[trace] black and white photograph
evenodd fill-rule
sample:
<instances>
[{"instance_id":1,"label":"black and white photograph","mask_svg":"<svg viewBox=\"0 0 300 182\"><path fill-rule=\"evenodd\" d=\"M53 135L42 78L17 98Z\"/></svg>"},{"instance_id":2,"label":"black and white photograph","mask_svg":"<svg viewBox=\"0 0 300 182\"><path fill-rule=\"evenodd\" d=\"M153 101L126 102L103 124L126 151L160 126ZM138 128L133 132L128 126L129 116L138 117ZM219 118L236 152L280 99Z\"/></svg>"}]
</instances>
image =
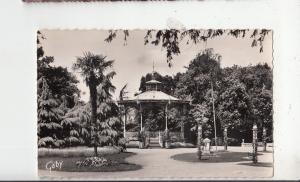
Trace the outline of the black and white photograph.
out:
<instances>
[{"instance_id":1,"label":"black and white photograph","mask_svg":"<svg viewBox=\"0 0 300 182\"><path fill-rule=\"evenodd\" d=\"M273 174L273 63L273 31L268 29L191 29L187 30L175 29L149 30L103 30L99 29L81 30L40 29L37 33L37 124L38 174L41 179L161 179L246 178L271 178Z\"/></svg>"}]
</instances>

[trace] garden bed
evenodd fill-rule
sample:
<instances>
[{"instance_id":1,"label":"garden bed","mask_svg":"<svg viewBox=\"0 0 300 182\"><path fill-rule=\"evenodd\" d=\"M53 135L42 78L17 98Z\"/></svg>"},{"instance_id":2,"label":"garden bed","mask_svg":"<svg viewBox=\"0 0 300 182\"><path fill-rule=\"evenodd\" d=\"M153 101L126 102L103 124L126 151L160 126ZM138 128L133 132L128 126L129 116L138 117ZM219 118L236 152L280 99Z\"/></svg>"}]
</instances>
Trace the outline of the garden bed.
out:
<instances>
[{"instance_id":1,"label":"garden bed","mask_svg":"<svg viewBox=\"0 0 300 182\"><path fill-rule=\"evenodd\" d=\"M101 159L100 162L104 160L105 160L105 165L81 165L82 163L96 157L44 157L40 157L38 160L38 168L42 170L55 171L79 172L110 172L125 171L129 171L141 169L141 166L139 165L128 163L125 159L130 156L135 155L135 153L123 152L122 153L106 154L95 158L100 159Z\"/></svg>"}]
</instances>

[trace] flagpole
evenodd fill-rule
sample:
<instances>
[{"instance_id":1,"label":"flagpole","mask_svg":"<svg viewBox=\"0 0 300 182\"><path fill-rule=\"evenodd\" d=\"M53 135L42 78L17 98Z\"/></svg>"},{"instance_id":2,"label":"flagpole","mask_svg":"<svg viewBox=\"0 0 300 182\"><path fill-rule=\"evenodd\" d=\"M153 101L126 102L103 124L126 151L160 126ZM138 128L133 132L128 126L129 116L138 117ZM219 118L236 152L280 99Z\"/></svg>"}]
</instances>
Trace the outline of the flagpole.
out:
<instances>
[{"instance_id":1,"label":"flagpole","mask_svg":"<svg viewBox=\"0 0 300 182\"><path fill-rule=\"evenodd\" d=\"M215 142L216 152L217 150L217 140L216 127L215 112L214 101L214 97L213 93L214 93L212 80L211 82L211 86L212 92L211 93L212 97L212 101L213 113L214 129L215 137Z\"/></svg>"}]
</instances>

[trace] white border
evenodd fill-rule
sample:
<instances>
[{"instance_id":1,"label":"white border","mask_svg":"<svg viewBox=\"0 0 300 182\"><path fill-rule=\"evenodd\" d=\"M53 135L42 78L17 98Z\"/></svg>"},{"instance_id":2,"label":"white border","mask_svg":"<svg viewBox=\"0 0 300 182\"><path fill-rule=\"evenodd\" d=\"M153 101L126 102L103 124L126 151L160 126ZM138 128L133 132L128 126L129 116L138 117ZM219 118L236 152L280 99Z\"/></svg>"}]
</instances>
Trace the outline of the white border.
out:
<instances>
[{"instance_id":1,"label":"white border","mask_svg":"<svg viewBox=\"0 0 300 182\"><path fill-rule=\"evenodd\" d=\"M1 124L0 131L0 179L37 179L36 142L36 66L35 62L36 38L36 30L41 28L82 29L89 29L96 28L101 29L122 28L131 29L142 28L168 28L170 20L176 20L187 28L266 28L274 30L274 96L275 158L274 179L300 179L300 160L299 109L300 101L299 92L300 74L299 70L300 66L300 16L299 12L300 6L300 1L292 0L286 2L282 0L251 0L229 1L218 0L165 2L109 2L87 3L48 3L26 4L19 0L11 0L7 1L1 0L0 5L0 21L1 25L0 32L0 83L1 87L0 94L0 120Z\"/></svg>"}]
</instances>

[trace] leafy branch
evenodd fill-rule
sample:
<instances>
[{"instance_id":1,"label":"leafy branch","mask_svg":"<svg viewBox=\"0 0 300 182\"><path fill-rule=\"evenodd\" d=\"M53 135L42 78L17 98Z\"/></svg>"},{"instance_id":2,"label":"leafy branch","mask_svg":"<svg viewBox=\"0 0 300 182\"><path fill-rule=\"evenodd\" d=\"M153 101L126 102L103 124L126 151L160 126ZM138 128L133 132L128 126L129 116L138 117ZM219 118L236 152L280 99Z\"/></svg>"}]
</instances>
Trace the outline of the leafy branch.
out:
<instances>
[{"instance_id":1,"label":"leafy branch","mask_svg":"<svg viewBox=\"0 0 300 182\"><path fill-rule=\"evenodd\" d=\"M176 56L180 54L180 48L179 44L184 40L187 45L191 42L195 44L206 42L210 39L226 35L231 36L237 38L245 38L248 34L252 40L251 47L255 47L259 46L259 53L263 52L263 47L264 47L263 43L267 34L271 32L271 30L263 29L256 29L252 30L246 29L206 29L208 30L200 29L179 30L177 29L166 29L162 30L148 30L144 37L144 45L151 44L156 46L160 46L166 50L167 63L170 67L173 59L174 55ZM124 45L127 45L127 40L129 36L129 30L109 30L108 37L103 40L109 43L113 41L117 37L118 31L122 31L124 38Z\"/></svg>"}]
</instances>

